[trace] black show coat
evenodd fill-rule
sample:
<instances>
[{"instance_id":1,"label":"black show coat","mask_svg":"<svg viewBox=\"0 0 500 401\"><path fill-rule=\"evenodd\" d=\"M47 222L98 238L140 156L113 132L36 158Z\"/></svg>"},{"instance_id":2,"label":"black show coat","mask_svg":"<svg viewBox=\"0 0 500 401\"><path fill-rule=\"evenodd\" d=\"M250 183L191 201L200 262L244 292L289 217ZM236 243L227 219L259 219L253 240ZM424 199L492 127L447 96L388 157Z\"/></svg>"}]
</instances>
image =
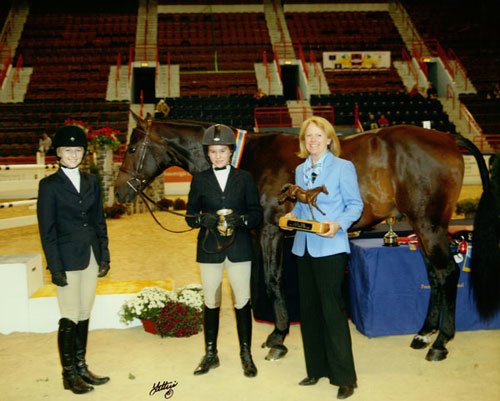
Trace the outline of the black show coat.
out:
<instances>
[{"instance_id":1,"label":"black show coat","mask_svg":"<svg viewBox=\"0 0 500 401\"><path fill-rule=\"evenodd\" d=\"M81 172L80 194L75 188L71 181L60 168L57 172L41 180L39 184L37 207L37 214L42 245L50 272L84 270L89 264L91 255L90 250L91 246L99 266L102 262L110 262L110 256L108 248L108 239L106 223L103 211L103 202L97 176Z\"/></svg>"},{"instance_id":2,"label":"black show coat","mask_svg":"<svg viewBox=\"0 0 500 401\"><path fill-rule=\"evenodd\" d=\"M210 213L215 214L219 209L228 208L238 215L245 215L247 224L236 228L234 234L234 241L231 246L219 252L215 252L217 248L217 240L221 245L229 243L232 237L221 237L216 228L207 234L205 227L201 227L198 234L197 249L197 263L222 263L227 256L231 262L251 261L253 252L252 245L252 239L250 230L260 225L263 219L263 212L257 187L251 174L244 170L231 167L224 192L222 191L212 168L206 170L194 175L192 181L188 198L186 220L191 227L200 227L198 216L201 213Z\"/></svg>"}]
</instances>

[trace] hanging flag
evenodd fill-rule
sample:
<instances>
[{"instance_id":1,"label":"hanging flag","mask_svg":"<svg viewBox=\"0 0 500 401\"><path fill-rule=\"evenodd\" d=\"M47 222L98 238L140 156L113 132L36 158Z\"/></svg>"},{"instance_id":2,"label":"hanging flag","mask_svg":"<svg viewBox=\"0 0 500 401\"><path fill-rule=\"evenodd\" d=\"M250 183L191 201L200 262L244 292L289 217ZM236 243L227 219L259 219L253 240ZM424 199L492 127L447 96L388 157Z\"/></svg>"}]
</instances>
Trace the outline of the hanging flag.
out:
<instances>
[{"instance_id":1,"label":"hanging flag","mask_svg":"<svg viewBox=\"0 0 500 401\"><path fill-rule=\"evenodd\" d=\"M236 129L235 133L236 139L236 145L231 164L233 165L231 166L238 168L242 157L245 143L247 134L247 130Z\"/></svg>"}]
</instances>

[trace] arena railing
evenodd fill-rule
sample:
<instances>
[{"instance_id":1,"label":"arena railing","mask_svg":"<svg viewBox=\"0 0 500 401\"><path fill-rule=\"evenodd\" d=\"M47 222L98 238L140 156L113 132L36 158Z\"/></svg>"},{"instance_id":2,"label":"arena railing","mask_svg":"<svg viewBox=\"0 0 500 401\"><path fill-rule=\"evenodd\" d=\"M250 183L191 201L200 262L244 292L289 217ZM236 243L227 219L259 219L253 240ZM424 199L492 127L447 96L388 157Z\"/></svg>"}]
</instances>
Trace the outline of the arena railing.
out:
<instances>
[{"instance_id":1,"label":"arena railing","mask_svg":"<svg viewBox=\"0 0 500 401\"><path fill-rule=\"evenodd\" d=\"M455 63L456 72L460 72L462 75L465 85L464 91L467 91L468 81L468 77L467 72L461 61L452 48L448 49L448 59L453 60Z\"/></svg>"},{"instance_id":2,"label":"arena railing","mask_svg":"<svg viewBox=\"0 0 500 401\"><path fill-rule=\"evenodd\" d=\"M277 107L256 107L254 110L254 119L256 128L281 127L292 127L292 121L301 119L297 118L295 119L291 117L301 117L303 120L310 116L311 110L313 114L323 117L334 124L334 110L332 106L309 106L283 107L279 106Z\"/></svg>"},{"instance_id":3,"label":"arena railing","mask_svg":"<svg viewBox=\"0 0 500 401\"><path fill-rule=\"evenodd\" d=\"M482 134L474 136L473 141L482 153L491 152L500 152L500 135L496 134Z\"/></svg>"},{"instance_id":4,"label":"arena railing","mask_svg":"<svg viewBox=\"0 0 500 401\"><path fill-rule=\"evenodd\" d=\"M468 127L468 131L470 135L472 132L473 127L477 133L483 134L482 128L480 126L475 119L466 106L463 102L460 101L459 110L459 118L462 119L462 117L466 119Z\"/></svg>"},{"instance_id":5,"label":"arena railing","mask_svg":"<svg viewBox=\"0 0 500 401\"><path fill-rule=\"evenodd\" d=\"M271 94L271 78L269 66L267 58L267 53L264 49L263 54L263 62L265 69L266 77L268 84L268 89L267 93L270 94Z\"/></svg>"},{"instance_id":6,"label":"arena railing","mask_svg":"<svg viewBox=\"0 0 500 401\"><path fill-rule=\"evenodd\" d=\"M407 67L408 73L408 74L412 76L415 81L415 83L418 88L419 84L419 75L416 70L412 62L411 56L410 55L404 47L402 49L402 57L403 63L404 61Z\"/></svg>"},{"instance_id":7,"label":"arena railing","mask_svg":"<svg viewBox=\"0 0 500 401\"><path fill-rule=\"evenodd\" d=\"M0 89L4 88L3 87L3 84L8 72L11 62L12 59L11 52L10 48L7 48L5 52L6 54L1 64L0 77ZM2 54L0 50L0 55Z\"/></svg>"}]
</instances>

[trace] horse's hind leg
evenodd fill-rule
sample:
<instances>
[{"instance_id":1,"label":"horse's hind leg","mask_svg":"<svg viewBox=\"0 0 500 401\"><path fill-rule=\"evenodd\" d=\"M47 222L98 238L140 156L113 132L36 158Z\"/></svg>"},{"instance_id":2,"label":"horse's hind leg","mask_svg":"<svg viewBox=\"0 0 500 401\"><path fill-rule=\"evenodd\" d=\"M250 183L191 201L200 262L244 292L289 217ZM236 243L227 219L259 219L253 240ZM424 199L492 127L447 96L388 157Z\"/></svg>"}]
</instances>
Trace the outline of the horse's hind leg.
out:
<instances>
[{"instance_id":1,"label":"horse's hind leg","mask_svg":"<svg viewBox=\"0 0 500 401\"><path fill-rule=\"evenodd\" d=\"M265 278L266 291L272 303L275 327L274 331L269 335L263 346L269 347L270 351L266 357L267 360L274 360L279 359L285 355L288 351L284 344L284 340L289 330L289 317L285 299L284 288L283 259L282 255L283 247L283 235L276 225L266 224L263 229L261 235L261 245L263 260L263 266Z\"/></svg>"},{"instance_id":2,"label":"horse's hind leg","mask_svg":"<svg viewBox=\"0 0 500 401\"><path fill-rule=\"evenodd\" d=\"M425 348L430 342L430 335L439 330L438 336L426 356L426 360L435 361L445 359L447 355L446 343L454 337L455 331L455 317L457 286L459 274L458 268L452 258L446 234L447 229L434 227L434 232L419 236L422 240L424 258L426 265L431 292L427 314L422 327L411 343L411 347L417 349Z\"/></svg>"},{"instance_id":3,"label":"horse's hind leg","mask_svg":"<svg viewBox=\"0 0 500 401\"><path fill-rule=\"evenodd\" d=\"M429 361L439 361L445 359L448 353L445 345L455 336L455 321L456 305L457 287L459 276L459 268L450 256L448 267L445 272L445 277L443 277L442 292L442 298L441 302L442 312L438 337L434 342L426 355L426 359Z\"/></svg>"},{"instance_id":4,"label":"horse's hind leg","mask_svg":"<svg viewBox=\"0 0 500 401\"><path fill-rule=\"evenodd\" d=\"M430 263L426 254L422 252L426 266L427 274L430 286L430 297L426 317L422 327L418 332L418 333L413 339L410 346L415 349L422 349L427 347L431 342L431 335L438 331L439 327L441 296L440 292L438 290L438 286L436 278L430 274L430 268L429 270Z\"/></svg>"}]
</instances>

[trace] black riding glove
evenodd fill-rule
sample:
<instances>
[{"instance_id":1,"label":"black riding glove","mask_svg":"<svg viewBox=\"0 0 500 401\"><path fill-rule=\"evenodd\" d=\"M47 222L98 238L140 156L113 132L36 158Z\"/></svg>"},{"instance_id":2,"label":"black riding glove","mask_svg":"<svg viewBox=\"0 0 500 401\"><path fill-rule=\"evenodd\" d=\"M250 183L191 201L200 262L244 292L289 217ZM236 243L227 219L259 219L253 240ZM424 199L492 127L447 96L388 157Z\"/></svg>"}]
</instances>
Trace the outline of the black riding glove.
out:
<instances>
[{"instance_id":1,"label":"black riding glove","mask_svg":"<svg viewBox=\"0 0 500 401\"><path fill-rule=\"evenodd\" d=\"M245 216L243 215L239 215L234 213L228 214L230 215L225 216L225 219L229 228L235 228L239 226L244 226L245 224Z\"/></svg>"},{"instance_id":2,"label":"black riding glove","mask_svg":"<svg viewBox=\"0 0 500 401\"><path fill-rule=\"evenodd\" d=\"M205 213L200 216L200 225L207 228L214 228L216 227L218 222L218 218L215 214Z\"/></svg>"},{"instance_id":3,"label":"black riding glove","mask_svg":"<svg viewBox=\"0 0 500 401\"><path fill-rule=\"evenodd\" d=\"M54 284L57 286L63 287L68 285L65 271L58 271L54 272L51 272L52 282Z\"/></svg>"},{"instance_id":4,"label":"black riding glove","mask_svg":"<svg viewBox=\"0 0 500 401\"><path fill-rule=\"evenodd\" d=\"M98 271L98 277L102 277L106 276L109 270L110 270L110 266L109 262L104 262L103 260L100 265Z\"/></svg>"}]
</instances>

